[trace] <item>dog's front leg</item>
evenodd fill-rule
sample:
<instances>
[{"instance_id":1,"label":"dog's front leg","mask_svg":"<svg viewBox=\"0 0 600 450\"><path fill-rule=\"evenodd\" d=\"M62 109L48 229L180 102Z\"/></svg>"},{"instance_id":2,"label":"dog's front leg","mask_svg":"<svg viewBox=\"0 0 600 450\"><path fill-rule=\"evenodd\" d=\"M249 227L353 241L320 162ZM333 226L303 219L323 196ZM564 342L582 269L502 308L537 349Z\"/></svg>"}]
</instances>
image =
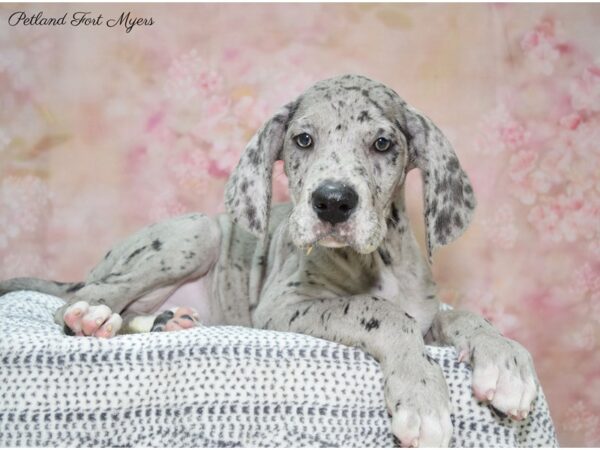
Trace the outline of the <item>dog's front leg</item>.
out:
<instances>
[{"instance_id":1,"label":"dog's front leg","mask_svg":"<svg viewBox=\"0 0 600 450\"><path fill-rule=\"evenodd\" d=\"M352 346L363 348L380 362L383 373L385 389L384 393L387 406L392 415L392 430L403 446L448 446L452 432L449 397L446 383L440 367L426 355L423 339L417 321L395 305L383 299L370 296L354 296L330 299L306 299L284 298L279 297L273 301L261 302L254 315L255 326L277 330L298 332Z\"/></svg>"},{"instance_id":2,"label":"dog's front leg","mask_svg":"<svg viewBox=\"0 0 600 450\"><path fill-rule=\"evenodd\" d=\"M522 345L504 336L482 317L467 311L452 310L441 311L435 316L430 335L435 343L457 347L459 354L459 360L470 363L473 368L473 391L478 400L489 401L497 409L516 419L523 419L527 417L537 393L538 383L531 355Z\"/></svg>"}]
</instances>

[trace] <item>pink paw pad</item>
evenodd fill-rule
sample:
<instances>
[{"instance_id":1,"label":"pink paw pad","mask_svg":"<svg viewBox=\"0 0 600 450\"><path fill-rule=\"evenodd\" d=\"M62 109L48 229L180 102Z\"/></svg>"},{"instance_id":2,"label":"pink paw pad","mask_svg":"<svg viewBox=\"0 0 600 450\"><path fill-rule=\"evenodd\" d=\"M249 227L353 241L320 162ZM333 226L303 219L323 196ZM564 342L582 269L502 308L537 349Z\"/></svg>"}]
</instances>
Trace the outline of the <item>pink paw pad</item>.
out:
<instances>
[{"instance_id":1,"label":"pink paw pad","mask_svg":"<svg viewBox=\"0 0 600 450\"><path fill-rule=\"evenodd\" d=\"M177 331L195 327L195 326L199 325L199 315L194 309L186 307L179 307L172 310L165 311L157 316L152 327L151 331Z\"/></svg>"},{"instance_id":2,"label":"pink paw pad","mask_svg":"<svg viewBox=\"0 0 600 450\"><path fill-rule=\"evenodd\" d=\"M70 330L77 336L92 336L106 338L114 337L122 326L122 320L120 315L113 313L109 307L105 305L90 306L87 302L81 301L73 304L64 313L63 318L66 327Z\"/></svg>"}]
</instances>

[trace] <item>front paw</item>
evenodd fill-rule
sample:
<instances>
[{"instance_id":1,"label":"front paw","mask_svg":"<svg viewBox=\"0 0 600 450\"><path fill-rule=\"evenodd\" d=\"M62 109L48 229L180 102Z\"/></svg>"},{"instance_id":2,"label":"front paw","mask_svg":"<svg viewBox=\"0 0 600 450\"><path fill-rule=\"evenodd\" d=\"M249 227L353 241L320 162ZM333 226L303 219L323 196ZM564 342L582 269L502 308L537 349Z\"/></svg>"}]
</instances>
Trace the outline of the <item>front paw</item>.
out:
<instances>
[{"instance_id":1,"label":"front paw","mask_svg":"<svg viewBox=\"0 0 600 450\"><path fill-rule=\"evenodd\" d=\"M426 360L423 369L412 372L418 374L411 376L401 369L395 370L387 377L385 385L385 395L388 408L392 413L392 432L400 442L402 447L448 447L452 434L452 424L450 416L451 407L446 383L440 368L435 362Z\"/></svg>"},{"instance_id":2,"label":"front paw","mask_svg":"<svg viewBox=\"0 0 600 450\"><path fill-rule=\"evenodd\" d=\"M470 349L461 352L464 360L469 360L473 368L473 388L474 394L480 401L488 401L498 410L518 420L526 418L530 411L537 394L538 385L532 358L528 351L519 343L496 334L486 333L481 333L471 338Z\"/></svg>"},{"instance_id":3,"label":"front paw","mask_svg":"<svg viewBox=\"0 0 600 450\"><path fill-rule=\"evenodd\" d=\"M121 327L122 323L122 319L120 315L115 313L106 305L97 305L91 304L85 301L79 301L72 304L65 305L56 311L57 322L64 324L65 332L72 335L79 336L92 336L102 338L110 338L115 336Z\"/></svg>"}]
</instances>

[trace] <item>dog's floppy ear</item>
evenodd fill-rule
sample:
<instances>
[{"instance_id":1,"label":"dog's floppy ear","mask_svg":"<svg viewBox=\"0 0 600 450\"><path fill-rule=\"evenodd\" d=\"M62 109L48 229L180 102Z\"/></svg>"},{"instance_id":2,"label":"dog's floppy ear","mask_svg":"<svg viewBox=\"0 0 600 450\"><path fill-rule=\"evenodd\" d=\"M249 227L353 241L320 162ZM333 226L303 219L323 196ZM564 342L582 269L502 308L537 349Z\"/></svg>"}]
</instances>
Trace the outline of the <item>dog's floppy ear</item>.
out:
<instances>
[{"instance_id":1,"label":"dog's floppy ear","mask_svg":"<svg viewBox=\"0 0 600 450\"><path fill-rule=\"evenodd\" d=\"M431 120L409 105L404 104L405 127L408 134L409 158L408 170L417 166L421 171L423 182L424 212L428 255L430 259L434 250L438 247L452 242L462 234L470 222L476 205L476 201L472 187L466 174L462 168L450 142Z\"/></svg>"},{"instance_id":2,"label":"dog's floppy ear","mask_svg":"<svg viewBox=\"0 0 600 450\"><path fill-rule=\"evenodd\" d=\"M296 103L292 102L283 107L258 130L246 147L237 166L229 178L225 191L225 206L233 221L255 235L262 236L268 229L271 199L273 164L279 157L288 123L296 109Z\"/></svg>"}]
</instances>

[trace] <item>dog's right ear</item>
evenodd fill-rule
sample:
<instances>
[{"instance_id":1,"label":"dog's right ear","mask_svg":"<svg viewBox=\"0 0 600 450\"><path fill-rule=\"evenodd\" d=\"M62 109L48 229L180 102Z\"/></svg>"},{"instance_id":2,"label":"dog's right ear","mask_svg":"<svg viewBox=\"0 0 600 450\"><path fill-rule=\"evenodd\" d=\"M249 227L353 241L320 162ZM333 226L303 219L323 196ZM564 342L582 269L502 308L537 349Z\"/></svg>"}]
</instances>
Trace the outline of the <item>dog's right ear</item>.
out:
<instances>
[{"instance_id":1,"label":"dog's right ear","mask_svg":"<svg viewBox=\"0 0 600 450\"><path fill-rule=\"evenodd\" d=\"M272 190L272 168L275 161L279 158L288 124L292 118L297 107L298 101L287 104L282 108L260 128L247 145L237 166L228 180L225 192L225 206L233 221L256 236L262 236L268 229Z\"/></svg>"}]
</instances>

